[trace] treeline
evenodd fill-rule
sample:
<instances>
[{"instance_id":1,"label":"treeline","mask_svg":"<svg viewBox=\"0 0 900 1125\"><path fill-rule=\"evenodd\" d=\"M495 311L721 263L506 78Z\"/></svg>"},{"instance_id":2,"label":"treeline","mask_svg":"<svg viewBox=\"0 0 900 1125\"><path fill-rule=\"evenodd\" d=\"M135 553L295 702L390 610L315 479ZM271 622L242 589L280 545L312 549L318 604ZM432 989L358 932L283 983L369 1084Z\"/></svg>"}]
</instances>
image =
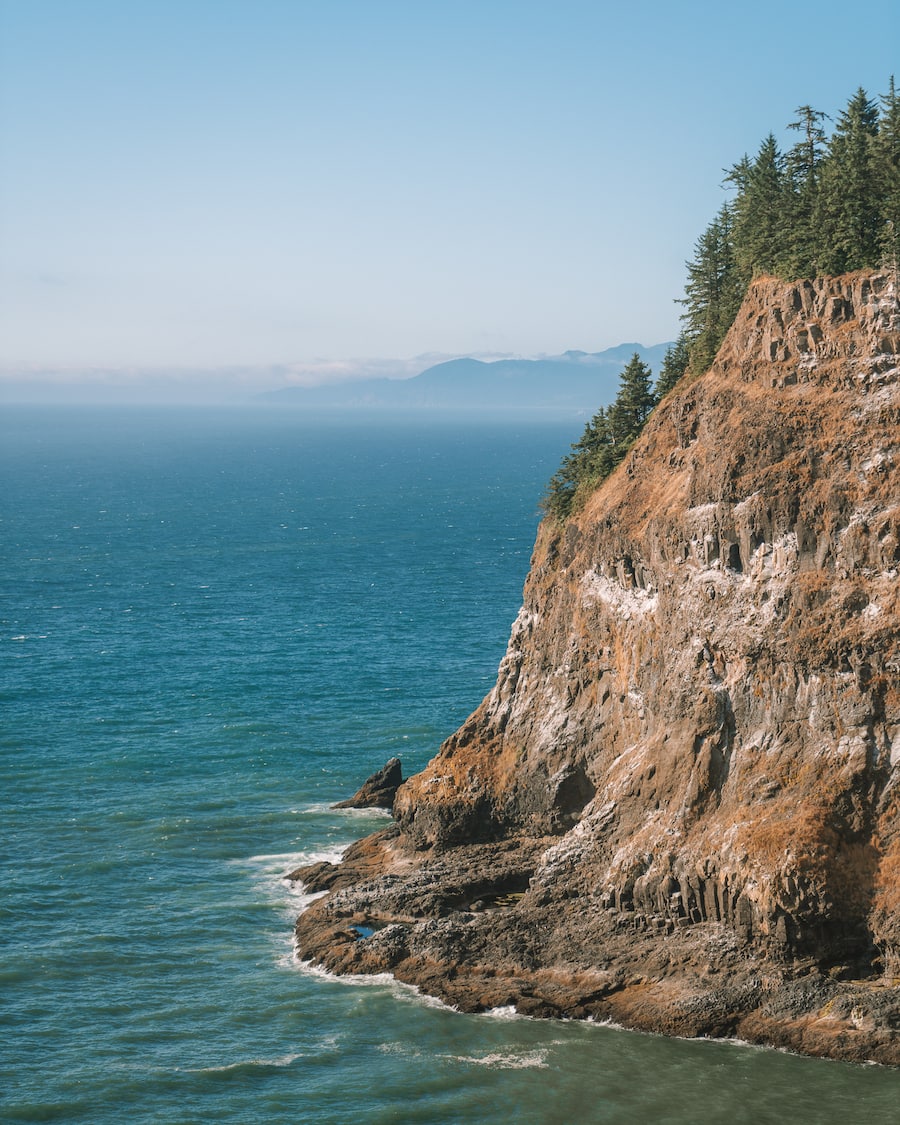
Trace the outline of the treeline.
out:
<instances>
[{"instance_id":1,"label":"treeline","mask_svg":"<svg viewBox=\"0 0 900 1125\"><path fill-rule=\"evenodd\" d=\"M595 415L550 482L542 504L547 513L561 520L570 515L623 458L657 402L687 373L700 374L708 368L735 317L752 278L770 274L787 280L844 273L856 269L887 267L897 271L900 254L900 98L891 77L888 93L875 102L860 87L837 119L829 137L825 129L826 114L808 105L800 106L788 128L797 133L797 142L784 153L770 133L753 159L746 155L725 174L725 185L735 191L697 241L687 268L682 332L667 353L655 385L651 385L651 373L635 354L623 373L616 401Z\"/></svg>"},{"instance_id":2,"label":"treeline","mask_svg":"<svg viewBox=\"0 0 900 1125\"><path fill-rule=\"evenodd\" d=\"M746 156L726 172L725 184L735 191L700 237L687 268L683 340L688 353L690 370L697 373L707 370L735 316L749 284L756 275L771 275L790 280L885 266L896 268L900 246L900 99L892 77L888 93L876 102L860 87L835 122L829 138L825 131L826 114L808 105L800 106L788 128L798 134L797 143L782 153L773 134L764 139L754 159Z\"/></svg>"}]
</instances>

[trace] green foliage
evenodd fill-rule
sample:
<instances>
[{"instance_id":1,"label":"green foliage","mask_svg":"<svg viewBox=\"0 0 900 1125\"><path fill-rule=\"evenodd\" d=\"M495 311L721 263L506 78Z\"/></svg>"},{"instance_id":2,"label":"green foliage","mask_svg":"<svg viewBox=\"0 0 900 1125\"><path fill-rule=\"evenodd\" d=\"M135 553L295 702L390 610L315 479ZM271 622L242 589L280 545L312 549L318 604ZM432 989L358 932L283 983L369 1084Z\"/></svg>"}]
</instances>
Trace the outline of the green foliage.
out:
<instances>
[{"instance_id":1,"label":"green foliage","mask_svg":"<svg viewBox=\"0 0 900 1125\"><path fill-rule=\"evenodd\" d=\"M753 161L746 155L726 173L725 184L736 191L695 245L694 257L687 264L683 318L691 370L700 373L710 365L735 315L752 277L769 273L787 280L885 265L896 270L900 249L900 102L892 78L889 93L881 99L881 109L861 88L852 96L828 140L822 124L826 115L808 105L800 106L788 128L800 132L800 140L784 155L772 135L767 136Z\"/></svg>"},{"instance_id":2,"label":"green foliage","mask_svg":"<svg viewBox=\"0 0 900 1125\"><path fill-rule=\"evenodd\" d=\"M634 354L621 374L616 398L608 409L601 407L588 423L584 431L549 482L542 506L547 514L561 521L582 506L585 500L601 481L610 475L639 435L657 400L652 388L650 368L641 361L638 352Z\"/></svg>"},{"instance_id":3,"label":"green foliage","mask_svg":"<svg viewBox=\"0 0 900 1125\"><path fill-rule=\"evenodd\" d=\"M655 396L658 402L673 388L688 371L690 364L690 353L686 334L683 330L676 341L668 349L664 356L658 377L654 389Z\"/></svg>"},{"instance_id":4,"label":"green foliage","mask_svg":"<svg viewBox=\"0 0 900 1125\"><path fill-rule=\"evenodd\" d=\"M815 276L818 272L819 235L816 226L817 197L826 137L821 124L826 115L807 104L796 109L797 120L789 123L788 128L800 132L803 136L788 152L785 165L785 182L783 194L784 216L784 234L777 273L790 277Z\"/></svg>"},{"instance_id":5,"label":"green foliage","mask_svg":"<svg viewBox=\"0 0 900 1125\"><path fill-rule=\"evenodd\" d=\"M687 309L683 315L692 371L702 372L710 365L724 336L734 319L749 280L739 266L735 254L732 208L725 203L716 217L697 241L693 259L686 264L688 276L683 303Z\"/></svg>"},{"instance_id":6,"label":"green foliage","mask_svg":"<svg viewBox=\"0 0 900 1125\"><path fill-rule=\"evenodd\" d=\"M607 413L607 424L613 444L618 448L625 449L635 441L657 402L653 392L650 368L641 361L638 353L634 353L631 359L621 374L617 396Z\"/></svg>"},{"instance_id":7,"label":"green foliage","mask_svg":"<svg viewBox=\"0 0 900 1125\"><path fill-rule=\"evenodd\" d=\"M900 99L892 76L890 81L889 93L881 98L882 108L878 134L873 145L872 157L879 198L882 202L883 225L880 232L880 244L883 265L897 271L900 264Z\"/></svg>"},{"instance_id":8,"label":"green foliage","mask_svg":"<svg viewBox=\"0 0 900 1125\"><path fill-rule=\"evenodd\" d=\"M820 256L821 267L825 273L834 274L856 269L876 267L880 258L879 235L882 221L874 157L875 144L878 133L878 109L860 87L840 116L830 141L817 199L818 224L821 239Z\"/></svg>"},{"instance_id":9,"label":"green foliage","mask_svg":"<svg viewBox=\"0 0 900 1125\"><path fill-rule=\"evenodd\" d=\"M549 483L542 507L560 521L579 508L593 489L613 471L637 437L654 406L688 371L699 375L711 365L754 276L771 273L787 280L882 266L897 271L900 260L900 100L891 77L888 94L874 102L860 87L838 118L829 139L822 124L827 115L809 105L800 106L788 127L801 135L785 155L771 134L763 141L753 161L746 155L726 172L725 184L735 192L696 242L692 259L687 264L682 332L665 356L656 384L651 388L649 369L634 355L622 374L615 402L596 413Z\"/></svg>"},{"instance_id":10,"label":"green foliage","mask_svg":"<svg viewBox=\"0 0 900 1125\"><path fill-rule=\"evenodd\" d=\"M773 135L769 134L761 146L755 160L751 164L746 158L727 175L726 182L733 182L739 189L733 208L732 234L736 272L741 279L748 279L755 274L774 272L783 246L783 222L785 177L784 161Z\"/></svg>"}]
</instances>

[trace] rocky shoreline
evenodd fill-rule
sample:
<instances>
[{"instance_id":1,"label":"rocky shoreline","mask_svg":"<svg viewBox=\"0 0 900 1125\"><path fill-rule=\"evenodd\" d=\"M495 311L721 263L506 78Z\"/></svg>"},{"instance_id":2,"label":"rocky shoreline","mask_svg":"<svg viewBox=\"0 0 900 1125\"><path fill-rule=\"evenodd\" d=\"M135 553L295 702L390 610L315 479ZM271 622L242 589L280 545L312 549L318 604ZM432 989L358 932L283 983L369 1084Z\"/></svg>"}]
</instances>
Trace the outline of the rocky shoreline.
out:
<instances>
[{"instance_id":1,"label":"rocky shoreline","mask_svg":"<svg viewBox=\"0 0 900 1125\"><path fill-rule=\"evenodd\" d=\"M339 973L387 972L467 1012L512 1005L523 1015L611 1020L626 1027L683 1036L730 1036L819 1056L900 1065L900 492L900 304L890 275L862 273L811 282L756 281L710 372L666 397L628 457L575 518L540 528L520 614L492 693L422 772L398 787L392 826L350 847L339 865L321 864L292 873L308 890L329 892L301 915L295 928L300 955Z\"/></svg>"},{"instance_id":2,"label":"rocky shoreline","mask_svg":"<svg viewBox=\"0 0 900 1125\"><path fill-rule=\"evenodd\" d=\"M392 827L351 847L340 865L320 864L291 873L310 891L328 890L330 895L313 903L297 920L296 937L302 956L338 974L388 973L463 1012L479 1013L508 1005L531 1017L593 1019L643 1031L683 1037L728 1037L819 1056L900 1066L900 989L867 966L840 966L825 972L813 959L777 966L762 952L744 947L727 924L705 922L682 926L634 912L617 912L581 896L577 923L569 908L573 887L559 882L547 893L528 889L528 878L553 840L524 840L453 848L423 863L397 851L397 828Z\"/></svg>"}]
</instances>

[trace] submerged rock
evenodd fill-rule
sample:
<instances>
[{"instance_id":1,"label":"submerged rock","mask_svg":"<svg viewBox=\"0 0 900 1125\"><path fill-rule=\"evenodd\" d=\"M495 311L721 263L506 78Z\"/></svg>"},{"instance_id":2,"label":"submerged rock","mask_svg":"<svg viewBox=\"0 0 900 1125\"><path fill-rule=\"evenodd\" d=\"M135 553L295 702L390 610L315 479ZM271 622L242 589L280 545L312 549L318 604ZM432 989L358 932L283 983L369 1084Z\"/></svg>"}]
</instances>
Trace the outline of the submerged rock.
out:
<instances>
[{"instance_id":1,"label":"submerged rock","mask_svg":"<svg viewBox=\"0 0 900 1125\"><path fill-rule=\"evenodd\" d=\"M566 525L541 524L520 612L491 694L426 767L397 790L392 829L365 842L336 869L310 876L327 894L299 918L296 931L301 953L339 972L390 972L470 1012L511 1003L526 1014L608 1018L633 1027L679 1035L731 1035L819 1055L900 1064L900 453L900 302L889 274L860 273L794 284L763 278L754 283L710 371L669 394L619 468Z\"/></svg>"}]
</instances>

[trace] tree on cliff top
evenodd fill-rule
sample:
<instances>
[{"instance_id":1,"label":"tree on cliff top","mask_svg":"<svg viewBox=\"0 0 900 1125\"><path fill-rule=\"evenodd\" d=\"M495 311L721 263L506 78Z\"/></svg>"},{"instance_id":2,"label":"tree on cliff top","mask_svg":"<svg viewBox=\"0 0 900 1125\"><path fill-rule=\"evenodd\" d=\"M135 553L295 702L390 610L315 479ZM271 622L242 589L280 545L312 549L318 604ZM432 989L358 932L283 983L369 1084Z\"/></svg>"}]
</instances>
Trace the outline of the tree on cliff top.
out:
<instances>
[{"instance_id":1,"label":"tree on cliff top","mask_svg":"<svg viewBox=\"0 0 900 1125\"><path fill-rule=\"evenodd\" d=\"M693 374L700 374L710 365L754 276L771 273L786 280L893 264L900 250L900 104L892 78L889 92L877 106L860 87L838 118L829 140L822 125L827 115L807 105L800 106L788 128L801 132L801 140L783 157L772 134L766 137L753 161L746 155L726 173L725 185L736 192L697 241L693 259L687 263L683 318Z\"/></svg>"},{"instance_id":2,"label":"tree on cliff top","mask_svg":"<svg viewBox=\"0 0 900 1125\"><path fill-rule=\"evenodd\" d=\"M828 115L804 104L796 109L797 120L789 123L787 128L800 132L802 137L788 152L785 163L784 216L784 235L779 262L779 272L796 277L816 274L818 270L817 257L819 250L819 240L816 228L816 203L825 148L826 135L821 123Z\"/></svg>"},{"instance_id":3,"label":"tree on cliff top","mask_svg":"<svg viewBox=\"0 0 900 1125\"><path fill-rule=\"evenodd\" d=\"M878 125L878 109L861 87L840 116L830 142L818 198L818 215L822 239L821 268L827 273L839 273L854 269L876 267L880 258L880 229L882 221L874 154Z\"/></svg>"},{"instance_id":4,"label":"tree on cliff top","mask_svg":"<svg viewBox=\"0 0 900 1125\"><path fill-rule=\"evenodd\" d=\"M873 146L873 156L879 194L883 205L884 225L880 235L884 264L896 272L900 261L900 99L892 76L888 93L881 99L882 107L878 135Z\"/></svg>"},{"instance_id":5,"label":"tree on cliff top","mask_svg":"<svg viewBox=\"0 0 900 1125\"><path fill-rule=\"evenodd\" d=\"M657 401L652 385L652 370L641 361L638 352L634 354L620 375L619 388L613 404L607 409L601 407L588 423L578 441L573 445L549 483L541 504L547 514L562 520L580 507L596 486L614 470L637 438Z\"/></svg>"},{"instance_id":6,"label":"tree on cliff top","mask_svg":"<svg viewBox=\"0 0 900 1125\"><path fill-rule=\"evenodd\" d=\"M550 482L542 503L546 513L561 520L581 506L592 489L614 470L636 438L654 405L686 374L700 375L711 365L753 277L768 272L787 280L882 266L896 271L900 260L900 100L891 77L889 92L876 103L861 88L852 96L828 140L821 124L827 115L807 105L800 106L788 128L801 132L800 141L783 156L773 135L766 137L753 161L746 155L726 173L725 184L735 191L697 241L687 270L682 319L684 330L666 355L656 386L651 389L649 373L636 354L626 367L615 402L596 413Z\"/></svg>"},{"instance_id":7,"label":"tree on cliff top","mask_svg":"<svg viewBox=\"0 0 900 1125\"><path fill-rule=\"evenodd\" d=\"M734 250L732 208L724 203L718 214L697 241L693 259L686 264L688 276L683 301L686 310L683 316L693 372L701 372L709 366L728 328L734 319L746 288L746 280L739 269Z\"/></svg>"},{"instance_id":8,"label":"tree on cliff top","mask_svg":"<svg viewBox=\"0 0 900 1125\"><path fill-rule=\"evenodd\" d=\"M726 180L739 188L733 207L733 238L735 263L738 274L745 282L756 272L771 273L776 272L784 241L783 217L784 213L784 159L780 152L774 135L770 133L763 142L755 159L751 163L746 157L727 174Z\"/></svg>"}]
</instances>

